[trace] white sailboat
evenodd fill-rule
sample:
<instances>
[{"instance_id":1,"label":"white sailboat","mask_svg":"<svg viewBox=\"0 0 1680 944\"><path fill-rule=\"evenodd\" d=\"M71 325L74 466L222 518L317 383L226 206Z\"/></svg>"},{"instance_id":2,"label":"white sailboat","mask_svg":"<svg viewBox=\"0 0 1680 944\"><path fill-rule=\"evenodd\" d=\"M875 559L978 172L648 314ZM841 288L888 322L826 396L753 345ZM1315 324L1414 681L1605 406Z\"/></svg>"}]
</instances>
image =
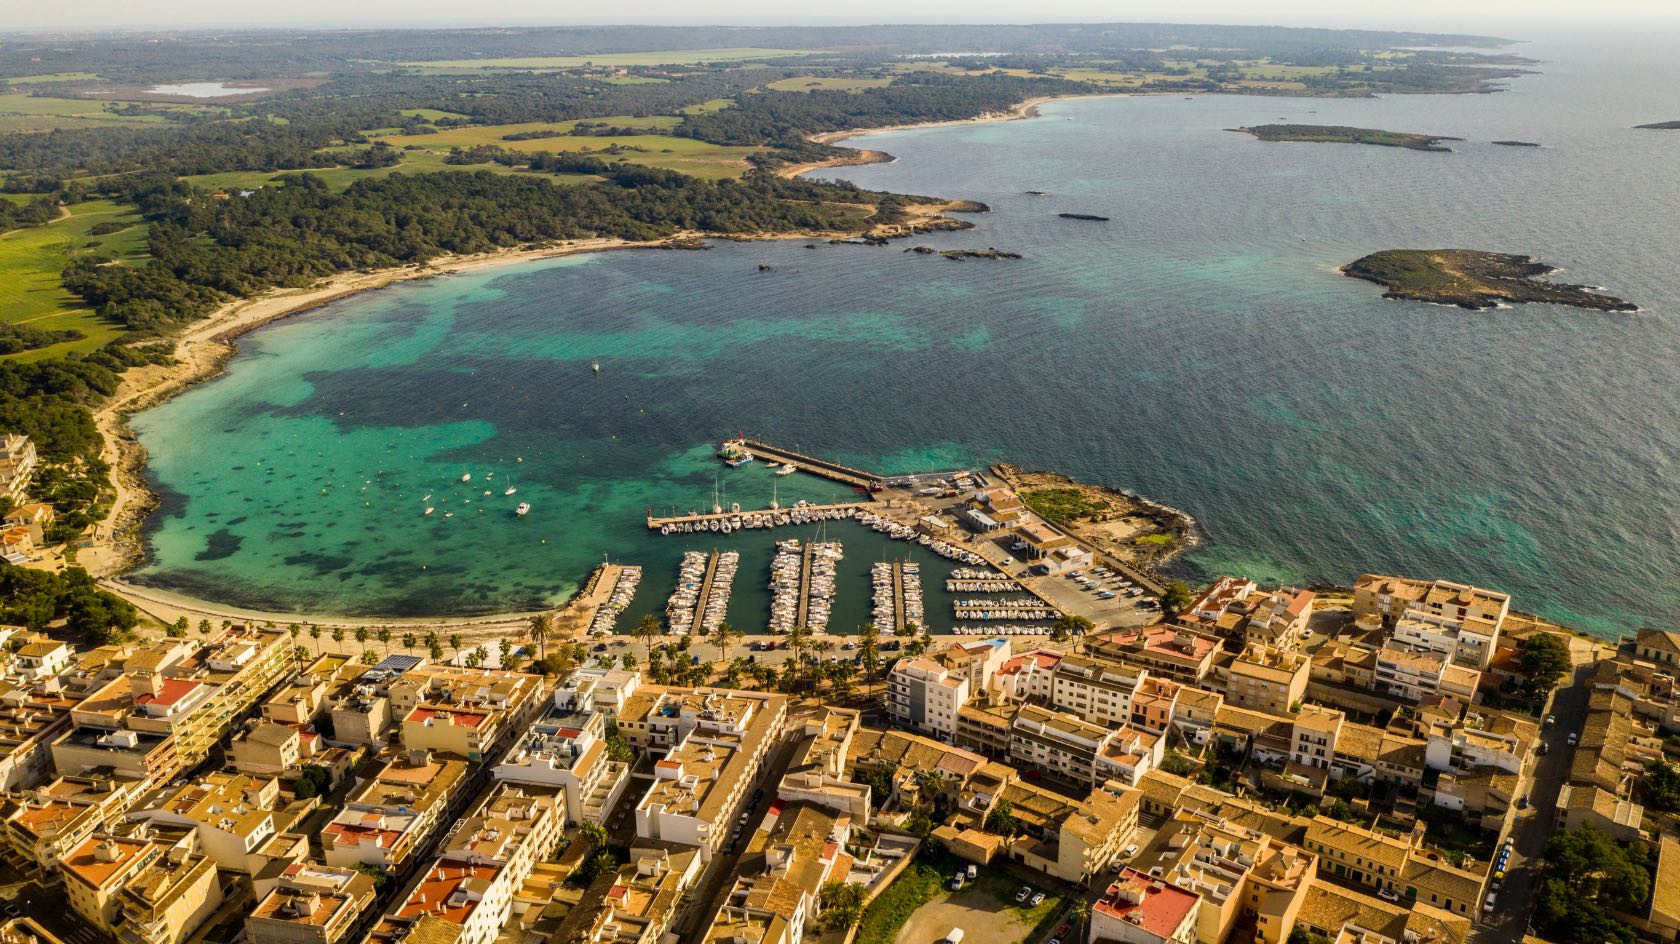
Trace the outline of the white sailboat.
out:
<instances>
[{"instance_id":1,"label":"white sailboat","mask_svg":"<svg viewBox=\"0 0 1680 944\"><path fill-rule=\"evenodd\" d=\"M472 477L470 473L466 473L461 476L460 481L464 483L470 482Z\"/></svg>"},{"instance_id":2,"label":"white sailboat","mask_svg":"<svg viewBox=\"0 0 1680 944\"><path fill-rule=\"evenodd\" d=\"M428 516L432 515L435 509L433 506L427 506L423 511L424 516Z\"/></svg>"},{"instance_id":3,"label":"white sailboat","mask_svg":"<svg viewBox=\"0 0 1680 944\"><path fill-rule=\"evenodd\" d=\"M528 502L521 502L515 509L517 516L523 517L530 511L531 507Z\"/></svg>"}]
</instances>

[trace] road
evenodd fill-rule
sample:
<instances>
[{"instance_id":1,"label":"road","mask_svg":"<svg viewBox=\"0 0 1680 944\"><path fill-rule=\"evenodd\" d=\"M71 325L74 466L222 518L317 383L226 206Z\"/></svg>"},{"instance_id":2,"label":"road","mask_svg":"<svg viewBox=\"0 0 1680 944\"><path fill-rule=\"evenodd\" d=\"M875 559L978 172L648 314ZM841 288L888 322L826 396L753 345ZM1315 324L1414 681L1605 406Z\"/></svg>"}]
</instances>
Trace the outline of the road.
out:
<instances>
[{"instance_id":1,"label":"road","mask_svg":"<svg viewBox=\"0 0 1680 944\"><path fill-rule=\"evenodd\" d=\"M753 788L764 791L755 802L749 793L741 810L748 815L745 826L738 831L738 837L727 840L708 866L698 885L688 896L689 901L686 909L672 929L680 940L694 940L704 931L705 925L718 910L738 874L739 862L753 833L759 826L776 797L776 789L790 762L799 739L784 736L761 768ZM740 821L738 812L735 821L728 824L733 836Z\"/></svg>"},{"instance_id":2,"label":"road","mask_svg":"<svg viewBox=\"0 0 1680 944\"><path fill-rule=\"evenodd\" d=\"M1537 758L1536 774L1530 791L1531 807L1518 813L1518 822L1511 833L1515 848L1493 913L1484 913L1472 934L1472 944L1518 944L1527 929L1540 876L1540 857L1547 839L1555 830L1557 797L1568 775L1574 751L1566 744L1569 733L1580 733L1586 716L1590 690L1587 681L1592 665L1578 666L1571 686L1557 690L1551 710L1557 721L1551 728L1542 728L1542 741L1549 745L1547 754Z\"/></svg>"}]
</instances>

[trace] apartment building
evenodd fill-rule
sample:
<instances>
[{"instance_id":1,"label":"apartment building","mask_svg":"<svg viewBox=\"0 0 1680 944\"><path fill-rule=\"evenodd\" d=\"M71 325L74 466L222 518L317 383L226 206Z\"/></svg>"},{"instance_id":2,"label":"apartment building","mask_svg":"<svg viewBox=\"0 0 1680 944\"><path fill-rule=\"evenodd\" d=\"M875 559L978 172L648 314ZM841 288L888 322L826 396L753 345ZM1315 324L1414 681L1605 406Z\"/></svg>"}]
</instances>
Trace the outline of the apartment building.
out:
<instances>
[{"instance_id":1,"label":"apartment building","mask_svg":"<svg viewBox=\"0 0 1680 944\"><path fill-rule=\"evenodd\" d=\"M464 805L468 763L458 759L433 757L421 751L387 756L379 768L347 794L342 808L322 830L323 857L328 865L348 867L364 864L399 874L412 865L419 850Z\"/></svg>"},{"instance_id":2,"label":"apartment building","mask_svg":"<svg viewBox=\"0 0 1680 944\"><path fill-rule=\"evenodd\" d=\"M1416 649L1437 652L1447 656L1455 665L1479 671L1484 670L1491 664L1499 636L1499 625L1484 619L1472 617L1443 616L1411 608L1394 621L1391 638L1395 644Z\"/></svg>"},{"instance_id":3,"label":"apartment building","mask_svg":"<svg viewBox=\"0 0 1680 944\"><path fill-rule=\"evenodd\" d=\"M1302 846L1319 856L1318 872L1389 895L1399 894L1413 845L1411 840L1319 815L1308 824Z\"/></svg>"},{"instance_id":4,"label":"apartment building","mask_svg":"<svg viewBox=\"0 0 1680 944\"><path fill-rule=\"evenodd\" d=\"M1225 692L1226 704L1282 716L1291 713L1305 694L1311 670L1311 658L1305 654L1261 644L1249 644L1231 664Z\"/></svg>"},{"instance_id":5,"label":"apartment building","mask_svg":"<svg viewBox=\"0 0 1680 944\"><path fill-rule=\"evenodd\" d=\"M65 944L61 940L32 918L25 916L6 920L0 923L0 944Z\"/></svg>"},{"instance_id":6,"label":"apartment building","mask_svg":"<svg viewBox=\"0 0 1680 944\"><path fill-rule=\"evenodd\" d=\"M1443 580L1428 581L1408 578L1366 574L1356 580L1353 610L1356 618L1378 618L1386 626L1391 626L1410 609L1430 615L1482 620L1499 626L1510 613L1510 598L1507 594Z\"/></svg>"},{"instance_id":7,"label":"apartment building","mask_svg":"<svg viewBox=\"0 0 1680 944\"><path fill-rule=\"evenodd\" d=\"M335 698L349 692L354 679L362 670L360 665L343 654L325 653L299 668L283 686L260 705L262 718L288 725L307 725L329 710Z\"/></svg>"},{"instance_id":8,"label":"apartment building","mask_svg":"<svg viewBox=\"0 0 1680 944\"><path fill-rule=\"evenodd\" d=\"M1002 697L1016 701L1037 701L1046 703L1050 700L1055 669L1064 657L1064 653L1053 650L1033 650L1004 660L993 675L991 685L993 691Z\"/></svg>"},{"instance_id":9,"label":"apartment building","mask_svg":"<svg viewBox=\"0 0 1680 944\"><path fill-rule=\"evenodd\" d=\"M890 796L896 796L903 805L932 800L929 791L941 792L947 801L955 802L977 771L988 765L986 758L974 752L950 746L931 738L903 731L859 728L851 739L846 759L848 778L853 782L865 782L873 772L884 772L891 785Z\"/></svg>"},{"instance_id":10,"label":"apartment building","mask_svg":"<svg viewBox=\"0 0 1680 944\"><path fill-rule=\"evenodd\" d=\"M12 504L23 503L34 472L38 465L38 457L36 449L29 437L17 434L6 434L0 437L0 493L10 499Z\"/></svg>"},{"instance_id":11,"label":"apartment building","mask_svg":"<svg viewBox=\"0 0 1680 944\"><path fill-rule=\"evenodd\" d=\"M1448 655L1425 649L1411 649L1389 642L1377 651L1372 690L1405 701L1415 703L1435 694L1447 695L1469 702L1473 701L1480 678L1480 672L1453 663Z\"/></svg>"},{"instance_id":12,"label":"apartment building","mask_svg":"<svg viewBox=\"0 0 1680 944\"><path fill-rule=\"evenodd\" d=\"M1131 723L1133 714L1133 703L1139 689L1149 677L1148 669L1110 660L1067 655L1051 670L1049 704L1056 709L1074 714L1091 723L1107 726Z\"/></svg>"},{"instance_id":13,"label":"apartment building","mask_svg":"<svg viewBox=\"0 0 1680 944\"><path fill-rule=\"evenodd\" d=\"M1288 939L1307 892L1317 874L1317 857L1258 830L1218 817L1180 810L1159 832L1156 847L1162 850L1157 864L1148 871L1175 886L1197 894L1201 900L1196 931L1199 944L1222 944L1245 914L1255 921L1254 937L1257 944L1282 944Z\"/></svg>"},{"instance_id":14,"label":"apartment building","mask_svg":"<svg viewBox=\"0 0 1680 944\"><path fill-rule=\"evenodd\" d=\"M430 918L455 927L450 940L464 944L491 944L509 918L514 895L530 875L535 864L551 854L562 833L562 803L559 791L535 785L499 784L473 814L461 822L400 905L375 926L368 940L387 944L409 937Z\"/></svg>"},{"instance_id":15,"label":"apartment building","mask_svg":"<svg viewBox=\"0 0 1680 944\"><path fill-rule=\"evenodd\" d=\"M1010 759L1014 762L1089 788L1096 784L1097 757L1116 743L1118 733L1082 720L1072 715L1025 704L1017 714L1011 727Z\"/></svg>"},{"instance_id":16,"label":"apartment building","mask_svg":"<svg viewBox=\"0 0 1680 944\"><path fill-rule=\"evenodd\" d=\"M843 851L849 841L852 826L849 814L807 804L796 804L773 813L767 836L754 838L753 851L744 858L725 898L701 939L709 944L731 944L743 940L761 944L800 944L807 926L813 927L820 910L820 892L826 882L845 882L853 859Z\"/></svg>"},{"instance_id":17,"label":"apartment building","mask_svg":"<svg viewBox=\"0 0 1680 944\"><path fill-rule=\"evenodd\" d=\"M63 878L66 899L72 911L96 929L114 937L121 921L120 893L129 883L156 866L174 846L165 842L156 842L142 836L123 837L102 833L90 837L59 861L58 868ZM182 844L182 852L190 851L190 844Z\"/></svg>"},{"instance_id":18,"label":"apartment building","mask_svg":"<svg viewBox=\"0 0 1680 944\"><path fill-rule=\"evenodd\" d=\"M992 757L1007 757L1010 750L1010 731L1022 705L1004 699L1000 696L995 698L974 697L959 710L957 732L952 741L956 746Z\"/></svg>"},{"instance_id":19,"label":"apartment building","mask_svg":"<svg viewBox=\"0 0 1680 944\"><path fill-rule=\"evenodd\" d=\"M207 758L211 745L235 727L268 692L290 675L294 668L293 649L289 635L281 629L232 626L201 647L195 646L177 657L181 647L163 644L139 650L123 665L135 693L133 710L127 722L131 729L174 735L179 762L188 768Z\"/></svg>"},{"instance_id":20,"label":"apartment building","mask_svg":"<svg viewBox=\"0 0 1680 944\"><path fill-rule=\"evenodd\" d=\"M244 773L278 777L301 768L304 756L304 733L297 727L270 721L264 721L255 724L235 735L229 746L230 762L236 769Z\"/></svg>"},{"instance_id":21,"label":"apartment building","mask_svg":"<svg viewBox=\"0 0 1680 944\"><path fill-rule=\"evenodd\" d=\"M618 714L624 708L626 701L641 687L641 675L635 670L612 669L595 666L584 666L576 669L557 688L554 695L554 706L574 710L593 710L611 716Z\"/></svg>"},{"instance_id":22,"label":"apartment building","mask_svg":"<svg viewBox=\"0 0 1680 944\"><path fill-rule=\"evenodd\" d=\"M1344 712L1311 704L1302 707L1292 720L1290 759L1292 763L1311 768L1329 770L1334 762L1342 729L1346 723Z\"/></svg>"},{"instance_id":23,"label":"apartment building","mask_svg":"<svg viewBox=\"0 0 1680 944\"><path fill-rule=\"evenodd\" d=\"M1163 678L1145 678L1139 685L1132 698L1131 724L1155 734L1165 734L1172 724L1177 711L1178 701L1185 688L1179 683Z\"/></svg>"},{"instance_id":24,"label":"apartment building","mask_svg":"<svg viewBox=\"0 0 1680 944\"><path fill-rule=\"evenodd\" d=\"M605 715L592 708L577 709L569 696L562 707L562 693L556 692L554 709L537 722L492 771L498 781L553 786L564 792L564 819L569 823L594 822L603 824L629 784L631 764L608 758Z\"/></svg>"},{"instance_id":25,"label":"apartment building","mask_svg":"<svg viewBox=\"0 0 1680 944\"><path fill-rule=\"evenodd\" d=\"M846 763L852 739L860 725L860 713L852 709L825 708L815 715L797 719L788 725L788 735L795 745L787 769L776 789L776 799L786 804L805 803L847 814L856 827L867 826L870 820L872 789L869 785L850 781L846 775Z\"/></svg>"},{"instance_id":26,"label":"apartment building","mask_svg":"<svg viewBox=\"0 0 1680 944\"><path fill-rule=\"evenodd\" d=\"M1091 907L1089 940L1115 942L1119 944L1191 944L1196 938L1201 902L1200 896L1128 867L1122 869L1118 877Z\"/></svg>"},{"instance_id":27,"label":"apartment building","mask_svg":"<svg viewBox=\"0 0 1680 944\"><path fill-rule=\"evenodd\" d=\"M654 782L636 805L637 836L651 840L662 840L701 848L702 862L709 862L728 834L730 823L756 779L768 753L780 739L786 719L787 699L781 696L710 689L678 689L650 686L628 700L619 721L619 728L634 744L637 740L658 751L671 737L678 738L654 764Z\"/></svg>"},{"instance_id":28,"label":"apartment building","mask_svg":"<svg viewBox=\"0 0 1680 944\"><path fill-rule=\"evenodd\" d=\"M1127 629L1101 634L1088 638L1086 647L1089 654L1145 667L1153 673L1189 685L1198 684L1210 674L1214 658L1221 648L1220 638L1187 628L1158 624L1134 629Z\"/></svg>"},{"instance_id":29,"label":"apartment building","mask_svg":"<svg viewBox=\"0 0 1680 944\"><path fill-rule=\"evenodd\" d=\"M446 665L427 665L411 669L390 682L387 693L393 718L399 718L404 748L439 751L481 762L498 756L529 728L546 707L546 683L541 676L498 669L475 669Z\"/></svg>"},{"instance_id":30,"label":"apartment building","mask_svg":"<svg viewBox=\"0 0 1680 944\"><path fill-rule=\"evenodd\" d=\"M951 739L956 734L959 709L968 701L971 690L967 676L949 669L930 657L902 658L890 669L886 702L887 712L896 722L936 737Z\"/></svg>"},{"instance_id":31,"label":"apartment building","mask_svg":"<svg viewBox=\"0 0 1680 944\"><path fill-rule=\"evenodd\" d=\"M1111 731L1111 736L1094 758L1092 780L1097 784L1113 781L1135 788L1147 772L1160 766L1164 756L1166 738L1126 723Z\"/></svg>"},{"instance_id":32,"label":"apartment building","mask_svg":"<svg viewBox=\"0 0 1680 944\"><path fill-rule=\"evenodd\" d=\"M0 681L0 791L11 792L49 780L53 773L51 745L71 727L71 712L78 700L64 692L56 680L59 669L42 678L22 684Z\"/></svg>"},{"instance_id":33,"label":"apartment building","mask_svg":"<svg viewBox=\"0 0 1680 944\"><path fill-rule=\"evenodd\" d=\"M274 889L260 899L244 921L249 944L339 944L347 939L373 907L376 887L370 877L354 869L299 862L283 870Z\"/></svg>"},{"instance_id":34,"label":"apartment building","mask_svg":"<svg viewBox=\"0 0 1680 944\"><path fill-rule=\"evenodd\" d=\"M300 862L308 853L308 842L305 836L286 833L296 815L281 812L278 779L211 771L197 782L162 788L140 801L127 815L132 820L196 831L199 850L221 868L254 876L273 862Z\"/></svg>"},{"instance_id":35,"label":"apartment building","mask_svg":"<svg viewBox=\"0 0 1680 944\"><path fill-rule=\"evenodd\" d=\"M31 874L44 875L97 831L114 825L140 793L140 782L113 778L92 779L61 778L43 786L13 797L8 805L3 831L5 856L13 866Z\"/></svg>"},{"instance_id":36,"label":"apartment building","mask_svg":"<svg viewBox=\"0 0 1680 944\"><path fill-rule=\"evenodd\" d=\"M670 750L696 730L707 736L743 737L761 722L768 722L778 736L786 715L787 700L786 696L719 688L689 688L658 686L642 686L626 699L616 718L617 732L635 749L657 754Z\"/></svg>"},{"instance_id":37,"label":"apartment building","mask_svg":"<svg viewBox=\"0 0 1680 944\"><path fill-rule=\"evenodd\" d=\"M631 848L629 865L622 870L588 925L582 939L593 944L659 944L664 941L675 919L690 903L685 899L702 874L701 861L698 850L650 846Z\"/></svg>"},{"instance_id":38,"label":"apartment building","mask_svg":"<svg viewBox=\"0 0 1680 944\"><path fill-rule=\"evenodd\" d=\"M1244 643L1265 645L1281 649L1295 649L1304 644L1309 634L1316 595L1310 591L1285 588L1258 596L1253 602L1252 609L1242 628Z\"/></svg>"},{"instance_id":39,"label":"apartment building","mask_svg":"<svg viewBox=\"0 0 1680 944\"><path fill-rule=\"evenodd\" d=\"M91 777L108 776L140 781L148 785L164 783L177 774L182 766L173 736L132 730L76 726L61 735L50 747L54 770L63 777Z\"/></svg>"},{"instance_id":40,"label":"apartment building","mask_svg":"<svg viewBox=\"0 0 1680 944\"><path fill-rule=\"evenodd\" d=\"M975 818L980 819L1000 800L1007 801L1022 831L1006 848L1007 857L1063 881L1084 883L1119 860L1137 835L1142 793L1117 782L1099 784L1084 800L1072 800L1057 792L1021 780L1004 767L998 783L984 791Z\"/></svg>"},{"instance_id":41,"label":"apartment building","mask_svg":"<svg viewBox=\"0 0 1680 944\"><path fill-rule=\"evenodd\" d=\"M117 895L120 917L116 938L119 944L181 944L215 912L224 898L215 863L210 858L177 845L171 847L139 873L130 876Z\"/></svg>"}]
</instances>

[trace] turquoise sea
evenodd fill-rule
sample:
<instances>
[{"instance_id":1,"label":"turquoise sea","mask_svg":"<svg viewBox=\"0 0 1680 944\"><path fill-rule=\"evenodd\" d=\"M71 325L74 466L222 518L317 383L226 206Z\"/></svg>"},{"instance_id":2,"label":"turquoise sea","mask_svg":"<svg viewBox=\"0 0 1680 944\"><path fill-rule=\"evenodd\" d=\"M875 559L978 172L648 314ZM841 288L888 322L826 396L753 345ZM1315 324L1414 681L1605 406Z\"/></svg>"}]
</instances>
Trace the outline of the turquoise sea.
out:
<instances>
[{"instance_id":1,"label":"turquoise sea","mask_svg":"<svg viewBox=\"0 0 1680 944\"><path fill-rule=\"evenodd\" d=\"M717 440L739 431L887 472L1005 461L1134 489L1195 514L1206 542L1175 566L1192 579L1234 571L1270 581L1350 581L1363 570L1453 577L1513 592L1520 607L1608 635L1667 618L1680 602L1679 450L1680 133L1632 130L1639 123L1680 117L1680 69L1671 36L1632 46L1574 38L1519 49L1545 62L1502 94L1335 100L1216 96L1109 98L1052 103L1037 120L884 133L854 142L896 154L896 163L831 172L870 187L984 200L977 229L877 247L722 242L709 252L613 252L397 285L247 334L228 374L134 419L164 505L146 529L151 556L135 580L230 604L324 614L456 614L527 609L565 596L603 555L649 567L632 617L663 606L682 550L724 545L744 551L732 617L738 626L762 625L770 534L702 540L646 535L644 513L736 502L835 498L846 490L802 475L775 481L763 467L725 470L711 457ZM1337 275L1336 266L1376 249L1435 245L1528 253L1643 306L1634 316L1535 306L1481 313L1380 299L1377 287ZM1450 155L1342 145L1268 144L1223 129L1281 119L1463 136ZM847 550L839 631L865 619L868 563L910 550L852 525L830 526ZM1019 262L954 262L902 252L911 244L1017 250ZM923 555L934 626L948 629L940 569ZM1058 212L1106 214L1110 223L1064 221ZM1504 138L1542 142L1540 149L1493 146Z\"/></svg>"}]
</instances>

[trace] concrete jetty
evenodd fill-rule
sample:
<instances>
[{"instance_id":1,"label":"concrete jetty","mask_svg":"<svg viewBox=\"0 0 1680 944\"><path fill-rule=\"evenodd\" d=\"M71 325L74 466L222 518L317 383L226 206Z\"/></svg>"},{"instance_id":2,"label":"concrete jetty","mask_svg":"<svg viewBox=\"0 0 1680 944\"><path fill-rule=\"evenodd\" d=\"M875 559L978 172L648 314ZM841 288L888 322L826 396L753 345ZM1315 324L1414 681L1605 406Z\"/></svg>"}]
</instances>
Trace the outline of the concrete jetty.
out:
<instances>
[{"instance_id":1,"label":"concrete jetty","mask_svg":"<svg viewBox=\"0 0 1680 944\"><path fill-rule=\"evenodd\" d=\"M755 439L741 438L736 441L756 458L789 464L804 471L871 491L877 490L884 486L885 478L879 474L858 469L834 462L814 457Z\"/></svg>"},{"instance_id":2,"label":"concrete jetty","mask_svg":"<svg viewBox=\"0 0 1680 944\"><path fill-rule=\"evenodd\" d=\"M776 527L775 519L783 515L789 518L788 525L811 522L795 522L796 517L816 517L824 520L848 517L862 510L873 510L879 508L872 500L831 504L810 504L774 509L743 509L736 511L666 516L647 515L647 527L651 530L659 530L666 525L681 526L690 524L710 529L710 522L730 522L734 519L769 516L772 520L768 527ZM742 527L753 527L750 523Z\"/></svg>"}]
</instances>

